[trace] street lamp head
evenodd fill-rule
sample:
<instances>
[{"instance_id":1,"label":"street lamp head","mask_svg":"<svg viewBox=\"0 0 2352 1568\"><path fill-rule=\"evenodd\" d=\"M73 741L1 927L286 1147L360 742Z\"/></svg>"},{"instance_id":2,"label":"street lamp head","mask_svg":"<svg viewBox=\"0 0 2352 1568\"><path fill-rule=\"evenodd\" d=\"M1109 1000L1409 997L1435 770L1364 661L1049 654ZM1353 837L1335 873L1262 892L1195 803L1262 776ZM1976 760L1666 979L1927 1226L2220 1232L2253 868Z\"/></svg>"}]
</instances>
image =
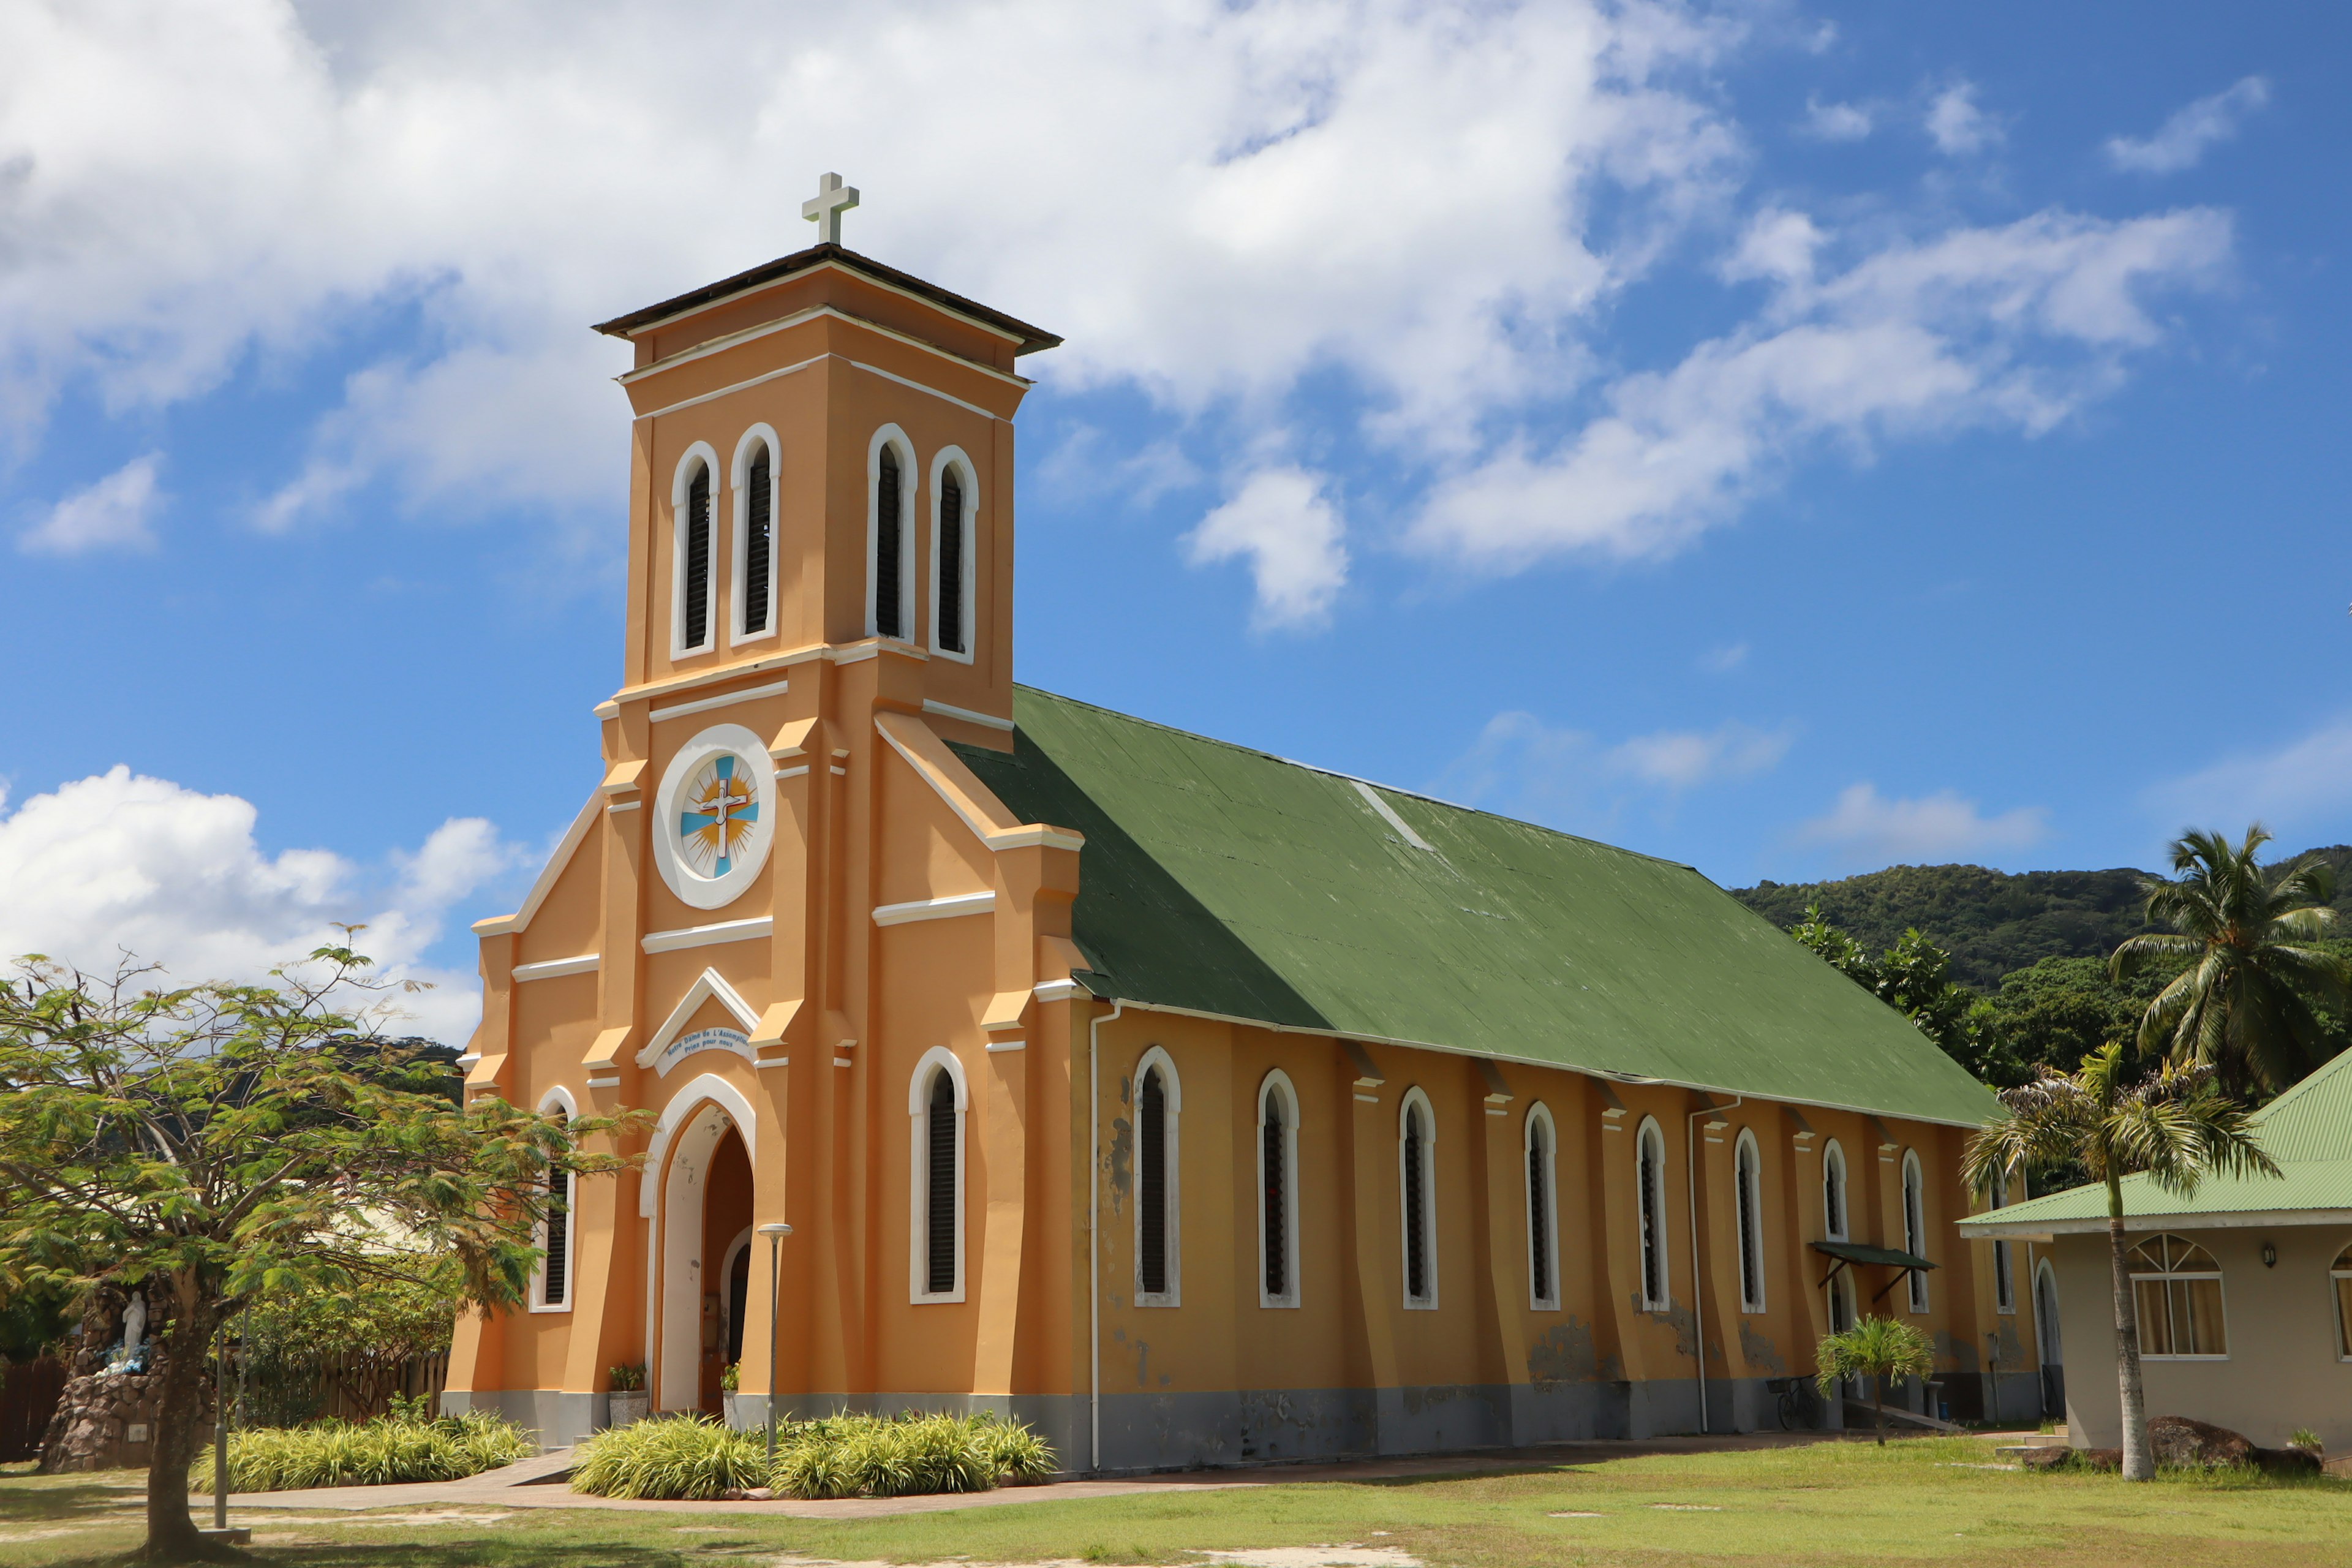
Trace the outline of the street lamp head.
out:
<instances>
[{"instance_id":1,"label":"street lamp head","mask_svg":"<svg viewBox=\"0 0 2352 1568\"><path fill-rule=\"evenodd\" d=\"M793 1226L781 1221L757 1226L758 1234L772 1237L780 1238L793 1234Z\"/></svg>"}]
</instances>

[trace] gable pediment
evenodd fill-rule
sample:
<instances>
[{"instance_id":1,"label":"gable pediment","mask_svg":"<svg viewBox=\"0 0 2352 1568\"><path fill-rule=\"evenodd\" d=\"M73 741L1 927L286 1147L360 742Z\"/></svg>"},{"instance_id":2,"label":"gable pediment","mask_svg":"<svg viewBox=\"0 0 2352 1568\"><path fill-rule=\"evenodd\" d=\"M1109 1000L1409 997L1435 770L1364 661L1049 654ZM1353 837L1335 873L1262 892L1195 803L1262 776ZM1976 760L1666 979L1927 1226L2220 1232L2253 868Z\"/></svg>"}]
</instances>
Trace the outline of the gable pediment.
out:
<instances>
[{"instance_id":1,"label":"gable pediment","mask_svg":"<svg viewBox=\"0 0 2352 1568\"><path fill-rule=\"evenodd\" d=\"M637 1067L653 1068L657 1077L664 1077L681 1061L706 1050L724 1049L749 1060L755 1058L750 1035L759 1025L760 1016L714 968L705 968L635 1058Z\"/></svg>"}]
</instances>

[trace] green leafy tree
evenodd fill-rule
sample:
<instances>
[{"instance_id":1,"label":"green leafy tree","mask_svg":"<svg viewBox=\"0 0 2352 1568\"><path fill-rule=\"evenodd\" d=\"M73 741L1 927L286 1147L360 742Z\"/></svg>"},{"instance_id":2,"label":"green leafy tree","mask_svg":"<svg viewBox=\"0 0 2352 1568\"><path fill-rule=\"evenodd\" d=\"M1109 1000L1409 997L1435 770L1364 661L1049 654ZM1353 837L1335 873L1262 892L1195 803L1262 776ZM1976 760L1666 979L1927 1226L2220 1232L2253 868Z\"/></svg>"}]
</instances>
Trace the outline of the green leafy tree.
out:
<instances>
[{"instance_id":1,"label":"green leafy tree","mask_svg":"<svg viewBox=\"0 0 2352 1568\"><path fill-rule=\"evenodd\" d=\"M1998 1073L1998 1037L1991 1028L1992 1011L1979 994L1949 979L1950 956L1915 928L1909 929L1878 958L1873 959L1860 942L1828 921L1818 903L1808 908L1805 920L1789 930L1790 934L1841 973L1900 1012L1949 1056L1980 1078Z\"/></svg>"},{"instance_id":2,"label":"green leafy tree","mask_svg":"<svg viewBox=\"0 0 2352 1568\"><path fill-rule=\"evenodd\" d=\"M2255 858L2271 835L2255 824L2234 847L2218 832L2186 833L2170 848L2177 880L2150 879L2145 884L2147 916L2172 931L2135 936L2116 948L2110 966L2118 981L2159 963L2187 965L2147 1007L2137 1034L2141 1050L2218 1068L2231 1092L2242 1095L2257 1086L2275 1094L2326 1058L2331 1010L2341 1016L2347 1001L2347 973L2341 957L2316 945L2335 925L2333 868L2310 856L2265 869Z\"/></svg>"},{"instance_id":3,"label":"green leafy tree","mask_svg":"<svg viewBox=\"0 0 2352 1568\"><path fill-rule=\"evenodd\" d=\"M1817 1385L1826 1397L1843 1377L1862 1376L1870 1380L1878 1445L1885 1442L1885 1393L1890 1380L1906 1376L1927 1378L1934 1370L1933 1344L1927 1332L1898 1319L1867 1315L1847 1330L1825 1336L1817 1346Z\"/></svg>"},{"instance_id":4,"label":"green leafy tree","mask_svg":"<svg viewBox=\"0 0 2352 1568\"><path fill-rule=\"evenodd\" d=\"M361 1281L412 1274L436 1256L454 1258L458 1291L467 1301L501 1306L520 1300L538 1255L530 1241L545 1211L550 1171L607 1173L624 1162L583 1152L574 1139L614 1131L617 1120L528 1115L489 1096L461 1110L446 1098L446 1071L376 1041L373 1026L390 1014L389 986L368 977L368 962L348 947L326 947L262 986L212 983L164 990L149 984L156 972L128 963L102 981L34 957L0 987L0 1298L45 1289L143 1289L161 1363L143 1554L153 1562L236 1554L199 1538L188 1510L188 1472L200 1443L208 1354L225 1323L274 1291L352 1289Z\"/></svg>"},{"instance_id":5,"label":"green leafy tree","mask_svg":"<svg viewBox=\"0 0 2352 1568\"><path fill-rule=\"evenodd\" d=\"M260 1297L236 1321L243 1358L247 1418L264 1426L295 1425L316 1415L321 1390L331 1381L341 1394L346 1409L364 1417L383 1413L398 1398L399 1380L415 1361L448 1351L462 1288L462 1271L454 1255L415 1258L415 1268L394 1277L371 1275L342 1284L310 1281Z\"/></svg>"},{"instance_id":6,"label":"green leafy tree","mask_svg":"<svg viewBox=\"0 0 2352 1568\"><path fill-rule=\"evenodd\" d=\"M2126 1253L2123 1177L2145 1173L2163 1191L2187 1198L2208 1174L2280 1173L2256 1140L2245 1110L2221 1094L2211 1066L2169 1066L2152 1077L2134 1078L2122 1044L2114 1042L2093 1053L2073 1075L2046 1074L2031 1083L2000 1091L2010 1115L1972 1135L1963 1159L1963 1180L1979 1195L1989 1194L1997 1178L2014 1170L2072 1163L2105 1186L2126 1479L2152 1478L2137 1315Z\"/></svg>"}]
</instances>

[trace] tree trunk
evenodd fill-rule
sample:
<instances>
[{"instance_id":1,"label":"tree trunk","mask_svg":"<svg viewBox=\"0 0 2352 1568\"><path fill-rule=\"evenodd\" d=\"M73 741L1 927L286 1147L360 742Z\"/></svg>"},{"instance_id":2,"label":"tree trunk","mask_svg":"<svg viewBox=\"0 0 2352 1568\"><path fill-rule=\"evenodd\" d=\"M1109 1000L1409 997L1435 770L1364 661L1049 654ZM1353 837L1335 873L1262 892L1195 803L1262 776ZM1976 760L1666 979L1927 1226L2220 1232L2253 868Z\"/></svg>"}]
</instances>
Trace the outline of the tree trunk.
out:
<instances>
[{"instance_id":1,"label":"tree trunk","mask_svg":"<svg viewBox=\"0 0 2352 1568\"><path fill-rule=\"evenodd\" d=\"M157 1403L154 1439L147 1486L147 1539L141 1557L153 1563L177 1563L195 1560L240 1562L245 1555L224 1544L202 1539L189 1509L189 1469L203 1441L207 1375L206 1357L214 1317L182 1300L162 1341L163 1373Z\"/></svg>"},{"instance_id":2,"label":"tree trunk","mask_svg":"<svg viewBox=\"0 0 2352 1568\"><path fill-rule=\"evenodd\" d=\"M2124 1479L2128 1482L2153 1479L2154 1468L2148 1436L2134 1293L2130 1277L2119 1180L2112 1172L2107 1178L2110 1211L2108 1225L2119 1385Z\"/></svg>"}]
</instances>

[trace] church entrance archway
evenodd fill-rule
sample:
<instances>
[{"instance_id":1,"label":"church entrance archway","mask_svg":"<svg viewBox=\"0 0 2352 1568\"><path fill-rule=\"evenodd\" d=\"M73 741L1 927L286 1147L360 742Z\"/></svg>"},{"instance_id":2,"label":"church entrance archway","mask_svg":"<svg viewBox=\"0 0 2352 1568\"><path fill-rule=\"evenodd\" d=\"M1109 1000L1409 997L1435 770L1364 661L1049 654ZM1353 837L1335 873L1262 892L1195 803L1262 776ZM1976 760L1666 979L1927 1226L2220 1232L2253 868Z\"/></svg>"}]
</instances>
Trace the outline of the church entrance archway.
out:
<instances>
[{"instance_id":1,"label":"church entrance archway","mask_svg":"<svg viewBox=\"0 0 2352 1568\"><path fill-rule=\"evenodd\" d=\"M726 1246L750 1223L751 1173L745 1142L727 1108L709 1100L697 1107L671 1137L660 1195L657 1345L654 1353L656 1409L667 1411L716 1413L720 1407L720 1380L726 1364L721 1264Z\"/></svg>"},{"instance_id":2,"label":"church entrance archway","mask_svg":"<svg viewBox=\"0 0 2352 1568\"><path fill-rule=\"evenodd\" d=\"M2055 1269L2048 1258L2041 1259L2035 1273L2034 1296L2036 1329L2041 1367L2042 1413L2045 1417L2063 1419L2066 1410Z\"/></svg>"}]
</instances>

